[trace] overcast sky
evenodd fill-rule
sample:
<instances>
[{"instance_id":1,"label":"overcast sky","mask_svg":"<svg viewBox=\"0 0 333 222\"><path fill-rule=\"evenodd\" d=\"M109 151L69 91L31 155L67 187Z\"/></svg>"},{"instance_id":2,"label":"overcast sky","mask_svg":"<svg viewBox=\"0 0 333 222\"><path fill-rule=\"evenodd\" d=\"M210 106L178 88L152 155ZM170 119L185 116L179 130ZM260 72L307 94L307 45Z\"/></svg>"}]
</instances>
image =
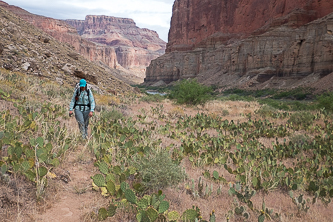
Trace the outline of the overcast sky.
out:
<instances>
[{"instance_id":1,"label":"overcast sky","mask_svg":"<svg viewBox=\"0 0 333 222\"><path fill-rule=\"evenodd\" d=\"M172 12L172 7L174 0L2 0L6 3L20 7L34 14L41 15L57 19L75 19L84 20L86 15L103 15L127 18L132 18L138 27L142 28L146 28L157 31L161 39L167 42L168 34Z\"/></svg>"}]
</instances>

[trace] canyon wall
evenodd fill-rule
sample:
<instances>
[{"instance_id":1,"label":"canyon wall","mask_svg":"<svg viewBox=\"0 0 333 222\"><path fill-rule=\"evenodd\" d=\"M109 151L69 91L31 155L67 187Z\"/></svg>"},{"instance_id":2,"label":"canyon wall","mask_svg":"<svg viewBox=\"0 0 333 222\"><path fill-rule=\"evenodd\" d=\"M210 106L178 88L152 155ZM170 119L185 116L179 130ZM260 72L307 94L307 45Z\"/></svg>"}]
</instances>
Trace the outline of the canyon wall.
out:
<instances>
[{"instance_id":1,"label":"canyon wall","mask_svg":"<svg viewBox=\"0 0 333 222\"><path fill-rule=\"evenodd\" d=\"M165 42L158 38L158 34L152 30L136 28L134 21L130 19L126 19L103 16L87 16L86 21L74 20L63 21L33 14L26 11L18 7L10 5L0 0L0 6L14 13L30 23L44 31L61 42L69 44L80 54L91 61L96 61L101 62L114 69L118 69L137 76L143 80L146 68L152 59L164 54L165 48ZM142 43L140 45L140 36L135 36L136 34L140 35L142 33L146 33ZM124 37L124 32L129 32L133 36L128 35ZM109 18L114 18L114 20L108 24ZM85 33L82 37L78 34L78 29L80 33ZM112 33L108 36L105 32ZM126 29L119 33L122 29ZM117 36L119 38L111 38ZM113 30L116 26L118 28Z\"/></svg>"},{"instance_id":2,"label":"canyon wall","mask_svg":"<svg viewBox=\"0 0 333 222\"><path fill-rule=\"evenodd\" d=\"M161 80L169 82L187 78L197 78L200 82L222 86L257 86L266 83L266 87L280 87L286 84L276 80L286 78L291 81L298 80L313 74L313 78L317 79L333 72L333 13L333 1L318 0L314 1L306 1L296 0L292 3L282 0L266 1L252 0L217 1L199 1L176 0L174 4L168 43L166 54L153 61L147 69L145 82L149 84ZM275 79L275 83L270 85L266 81Z\"/></svg>"},{"instance_id":3,"label":"canyon wall","mask_svg":"<svg viewBox=\"0 0 333 222\"><path fill-rule=\"evenodd\" d=\"M166 43L162 40L161 40L156 32L145 28L142 29L136 26L135 22L131 19L125 18L120 18L109 16L103 16L87 15L85 20L67 20L65 21L76 29L81 37L89 41L109 46L115 50L117 57L117 62L124 68L144 74L146 68L150 63L151 60L163 55L165 51Z\"/></svg>"},{"instance_id":4,"label":"canyon wall","mask_svg":"<svg viewBox=\"0 0 333 222\"><path fill-rule=\"evenodd\" d=\"M291 27L296 28L316 19L320 18L332 12L333 6L333 1L329 0L230 0L175 0L173 7L173 11L167 47L167 52L176 51L187 51L199 46L219 42L225 43L231 39L240 39L245 38L257 31L256 35L264 32L272 26L275 27L284 24L289 24Z\"/></svg>"}]
</instances>

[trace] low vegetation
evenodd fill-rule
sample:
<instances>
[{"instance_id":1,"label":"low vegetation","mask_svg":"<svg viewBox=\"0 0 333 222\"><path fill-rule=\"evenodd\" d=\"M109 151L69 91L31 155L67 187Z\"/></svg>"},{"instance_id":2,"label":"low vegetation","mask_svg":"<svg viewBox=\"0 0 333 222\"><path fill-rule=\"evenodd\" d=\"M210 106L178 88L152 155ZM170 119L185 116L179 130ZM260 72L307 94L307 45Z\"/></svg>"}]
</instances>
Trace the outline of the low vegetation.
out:
<instances>
[{"instance_id":1,"label":"low vegetation","mask_svg":"<svg viewBox=\"0 0 333 222\"><path fill-rule=\"evenodd\" d=\"M95 160L94 165L97 171L91 177L92 189L100 193L102 198L107 198L110 203L89 214L89 220L126 219L133 221L257 221L292 221L305 220L308 214L317 215L313 208L323 210L324 206L329 207L333 195L332 148L333 138L332 133L331 94L324 94L317 97L306 93L307 100L296 100L303 97L295 92L292 96L271 90L252 92L231 90L223 96L212 98L212 89L189 80L180 82L170 96L178 105L168 109L163 105L170 104L163 100L151 101L148 109L135 110L135 115L128 114L128 106L134 106L141 101L137 96L123 98L106 95L96 95L100 111L91 121L91 137L85 143ZM71 99L72 87L54 87L53 82L1 70L1 81L8 83L0 87L1 101L7 106L0 111L0 136L1 156L0 163L2 184L9 184L11 179L16 176L26 177L26 182L35 185L36 200L43 199L48 186L48 180L52 179L52 170L58 167L68 152L76 147L79 142L78 137L65 123L68 119L67 104L60 102ZM281 195L288 194L289 206L276 206L272 200L272 195ZM230 101L236 98L250 102L238 101L229 107ZM25 82L29 85L28 90L21 88L20 82ZM216 202L226 202L223 208L216 207ZM87 192L85 187L84 192L76 189L75 193ZM195 110L189 116L188 109ZM52 102L40 102L47 99ZM197 90L192 92L191 86Z\"/></svg>"}]
</instances>

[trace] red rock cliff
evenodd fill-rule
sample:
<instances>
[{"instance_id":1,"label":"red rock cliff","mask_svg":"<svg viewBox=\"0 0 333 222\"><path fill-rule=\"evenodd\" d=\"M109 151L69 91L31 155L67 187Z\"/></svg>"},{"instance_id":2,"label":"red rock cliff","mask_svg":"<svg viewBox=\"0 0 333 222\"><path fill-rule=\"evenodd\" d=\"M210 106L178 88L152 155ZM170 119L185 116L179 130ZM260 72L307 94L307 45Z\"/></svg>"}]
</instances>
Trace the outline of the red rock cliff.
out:
<instances>
[{"instance_id":1,"label":"red rock cliff","mask_svg":"<svg viewBox=\"0 0 333 222\"><path fill-rule=\"evenodd\" d=\"M149 65L151 60L156 58L164 54L166 43L162 40L161 40L156 32L148 29L142 29L136 26L135 22L131 19L125 18L120 18L109 16L101 16L87 15L84 21L76 20L66 20L66 22L77 29L79 34L85 39L94 42L110 46L115 48L118 63L128 69L134 69L140 67L143 71Z\"/></svg>"},{"instance_id":2,"label":"red rock cliff","mask_svg":"<svg viewBox=\"0 0 333 222\"><path fill-rule=\"evenodd\" d=\"M231 39L243 39L254 33L257 34L265 32L270 27L284 24L288 24L292 27L297 28L309 22L322 17L332 12L333 4L333 0L238 0L175 0L173 7L173 12L171 22L171 27L169 33L169 39L166 52L177 51L184 51L191 50L196 47L204 47L220 42L225 43Z\"/></svg>"},{"instance_id":3,"label":"red rock cliff","mask_svg":"<svg viewBox=\"0 0 333 222\"><path fill-rule=\"evenodd\" d=\"M179 79L196 78L203 83L227 87L249 86L274 87L291 87L285 81L294 82L311 76L312 82L319 79L333 71L333 0L296 0L292 1L278 0L175 0L166 54L152 61L146 72L146 77L145 81L147 84L162 80L168 83ZM269 85L269 81L277 81Z\"/></svg>"}]
</instances>

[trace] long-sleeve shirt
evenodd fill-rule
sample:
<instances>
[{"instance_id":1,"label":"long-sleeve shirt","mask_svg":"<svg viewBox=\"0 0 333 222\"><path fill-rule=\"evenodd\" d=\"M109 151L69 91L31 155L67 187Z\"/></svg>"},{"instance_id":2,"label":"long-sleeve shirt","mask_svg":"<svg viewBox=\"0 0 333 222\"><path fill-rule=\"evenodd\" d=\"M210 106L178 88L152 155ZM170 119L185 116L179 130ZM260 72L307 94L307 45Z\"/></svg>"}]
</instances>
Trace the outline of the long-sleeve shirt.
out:
<instances>
[{"instance_id":1,"label":"long-sleeve shirt","mask_svg":"<svg viewBox=\"0 0 333 222\"><path fill-rule=\"evenodd\" d=\"M76 101L76 105L75 109L78 109L82 111L86 111L90 109L90 111L94 112L95 106L95 102L91 89L88 90L89 94L89 98L86 90L80 92L80 88L77 89L75 90L71 100L69 110L72 111L74 107L75 102L75 98L77 94L77 91L78 89L79 93L78 101ZM85 106L89 104L89 99L90 101L90 108L87 106Z\"/></svg>"}]
</instances>

